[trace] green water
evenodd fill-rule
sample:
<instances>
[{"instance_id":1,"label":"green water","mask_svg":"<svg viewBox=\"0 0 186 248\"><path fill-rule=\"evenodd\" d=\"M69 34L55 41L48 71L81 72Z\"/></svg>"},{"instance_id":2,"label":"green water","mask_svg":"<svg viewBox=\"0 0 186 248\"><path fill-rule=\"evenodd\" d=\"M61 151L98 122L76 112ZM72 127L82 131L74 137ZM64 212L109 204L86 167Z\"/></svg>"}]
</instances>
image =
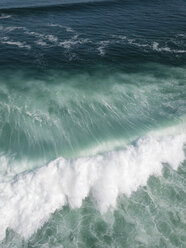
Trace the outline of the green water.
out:
<instances>
[{"instance_id":1,"label":"green water","mask_svg":"<svg viewBox=\"0 0 186 248\"><path fill-rule=\"evenodd\" d=\"M91 0L29 0L24 2L19 0L0 0L0 248L186 248L186 80L186 4L185 0L150 0Z\"/></svg>"},{"instance_id":2,"label":"green water","mask_svg":"<svg viewBox=\"0 0 186 248\"><path fill-rule=\"evenodd\" d=\"M61 156L67 159L64 163L73 164L74 168L83 155L88 157L88 161L92 159L95 166L98 160L97 154L104 154L106 161L104 166L110 163L117 168L120 159L115 151L124 152L126 147L134 146L135 151L132 159L140 166L139 173L135 173L136 167L130 169L130 165L133 161L128 160L129 174L121 178L121 186L127 180L137 176L137 181L129 182L123 192L127 192L128 186L130 197L118 193L117 204L109 200L107 211L100 212L99 205L104 206L106 199L110 197L109 188L115 187L116 181L103 181L99 179L96 190L90 186L89 193L84 199L80 208L70 207L67 203L61 208L56 205L47 220L41 219L41 224L28 234L23 238L22 228L16 232L15 225L10 223L10 228L6 228L6 236L1 243L1 247L127 247L184 247L186 241L185 236L186 221L185 203L186 163L182 163L177 171L171 168L178 168L174 163L170 166L163 157L164 151L171 155L170 150L160 150L156 156L163 156L160 160L164 163L162 176L158 176L160 172L150 168L152 163L156 163L155 158L151 156L156 150L149 141L139 141L136 148L136 141L149 134L157 139L154 144L159 146L161 141L158 137L173 137L178 134L185 132L185 109L186 89L185 81L186 73L183 68L171 67L155 64L139 65L136 71L127 71L117 70L109 72L108 68L101 67L91 73L87 71L70 73L50 70L47 75L31 76L29 70L25 73L19 72L10 77L7 73L1 76L0 82L1 94L0 106L1 113L0 126L1 136L0 143L2 168L1 173L1 189L4 189L4 197L12 192L5 202L10 206L9 212L19 224L19 217L12 212L12 206L20 208L24 217L26 211L32 215L32 205L36 200L34 191L40 186L37 197L44 197L47 192L46 184L37 180L46 180L54 189L51 194L59 194L58 184L51 183L48 177L50 173L54 181L55 168L60 171L61 165L51 165L51 172L46 171L40 179L35 179L40 172L35 169L41 167L49 161ZM67 183L74 180L74 190L81 191L87 184L82 180L76 185L80 171L70 177L69 171L61 180ZM109 195L95 195L102 187L106 189ZM67 200L75 203L79 196L72 194ZM54 201L48 194L46 206ZM26 195L20 187L29 187ZM21 195L14 203L14 194ZM41 211L43 202L39 207L33 211ZM106 166L105 171L105 178L111 178L107 174ZM165 149L171 149L168 142ZM146 162L149 167L147 172L145 168ZM125 154L123 162L129 158ZM11 187L8 180L13 180ZM90 175L90 180L96 175ZM134 185L139 180L139 186ZM81 165L78 170L84 169ZM147 143L143 148L143 142ZM181 155L174 153L176 157ZM111 155L107 154L111 150ZM32 218L33 226L35 222ZM141 157L140 153L144 153Z\"/></svg>"},{"instance_id":3,"label":"green water","mask_svg":"<svg viewBox=\"0 0 186 248\"><path fill-rule=\"evenodd\" d=\"M109 73L108 69L101 68L96 71L91 73L85 71L80 73L74 72L71 73L51 71L48 75L34 76L31 77L29 71L26 73L17 73L10 77L6 75L0 79L1 85L1 116L0 123L1 137L0 144L1 152L10 155L10 159L14 159L20 163L30 158L33 162L32 166L41 165L57 157L62 156L68 158L89 155L118 148L144 135L151 130L173 125L182 120L185 110L185 100L186 96L185 79L186 76L185 69L181 68L162 66L156 64L140 65L140 70L136 72L129 72L117 71ZM12 170L16 169L16 165Z\"/></svg>"}]
</instances>

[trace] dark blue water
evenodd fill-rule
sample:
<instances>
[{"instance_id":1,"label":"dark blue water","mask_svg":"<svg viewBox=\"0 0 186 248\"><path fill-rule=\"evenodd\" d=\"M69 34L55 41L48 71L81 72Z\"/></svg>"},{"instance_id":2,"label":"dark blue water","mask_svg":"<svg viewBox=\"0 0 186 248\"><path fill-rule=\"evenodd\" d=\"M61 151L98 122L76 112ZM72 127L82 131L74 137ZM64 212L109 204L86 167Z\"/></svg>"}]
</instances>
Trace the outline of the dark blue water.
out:
<instances>
[{"instance_id":1,"label":"dark blue water","mask_svg":"<svg viewBox=\"0 0 186 248\"><path fill-rule=\"evenodd\" d=\"M43 70L51 68L60 68L81 66L90 67L99 64L108 64L114 66L127 66L131 64L154 62L166 64L179 65L184 64L186 58L185 51L186 47L185 36L186 29L185 20L185 1L104 1L92 2L58 1L47 3L47 1L40 1L35 4L31 0L27 4L14 1L2 4L0 11L1 15L1 58L0 62L2 70L11 67L12 69L20 67L39 69ZM6 18L9 14L12 18Z\"/></svg>"}]
</instances>

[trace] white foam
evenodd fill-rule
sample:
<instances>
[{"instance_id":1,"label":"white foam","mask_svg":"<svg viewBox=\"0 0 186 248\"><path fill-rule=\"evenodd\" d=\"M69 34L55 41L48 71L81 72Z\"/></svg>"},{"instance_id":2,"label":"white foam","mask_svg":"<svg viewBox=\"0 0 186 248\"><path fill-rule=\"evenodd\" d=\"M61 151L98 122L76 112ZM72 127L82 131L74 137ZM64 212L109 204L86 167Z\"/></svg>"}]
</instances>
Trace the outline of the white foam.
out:
<instances>
[{"instance_id":1,"label":"white foam","mask_svg":"<svg viewBox=\"0 0 186 248\"><path fill-rule=\"evenodd\" d=\"M102 42L98 42L99 47L96 49L98 50L100 55L102 56L105 55L105 49L109 44L111 42L107 41L100 41Z\"/></svg>"},{"instance_id":2,"label":"white foam","mask_svg":"<svg viewBox=\"0 0 186 248\"><path fill-rule=\"evenodd\" d=\"M47 46L47 43L44 41L42 40L39 40L35 41L36 44L40 46Z\"/></svg>"},{"instance_id":3,"label":"white foam","mask_svg":"<svg viewBox=\"0 0 186 248\"><path fill-rule=\"evenodd\" d=\"M186 50L182 49L172 49L169 47L165 45L162 47L161 48L159 43L154 41L153 43L149 43L148 41L141 40L140 42L136 39L128 38L127 36L117 35L112 35L112 38L117 39L115 42L115 40L110 43L122 43L124 42L129 44L130 45L136 46L139 47L143 47L151 50L151 49L158 52L162 52L177 53L177 54L182 53L186 53ZM183 35L181 34L178 35L178 37L183 37Z\"/></svg>"},{"instance_id":4,"label":"white foam","mask_svg":"<svg viewBox=\"0 0 186 248\"><path fill-rule=\"evenodd\" d=\"M170 52L171 51L170 48L167 47L159 48L159 43L157 42L153 42L153 45L152 46L153 50L160 51L166 51Z\"/></svg>"},{"instance_id":5,"label":"white foam","mask_svg":"<svg viewBox=\"0 0 186 248\"><path fill-rule=\"evenodd\" d=\"M46 40L52 43L56 43L58 41L58 37L51 34L43 34L31 31L28 31L24 32L28 35L29 35L39 38L43 40L44 43Z\"/></svg>"},{"instance_id":6,"label":"white foam","mask_svg":"<svg viewBox=\"0 0 186 248\"><path fill-rule=\"evenodd\" d=\"M59 27L64 29L68 32L74 33L75 32L71 27L60 25L62 24L50 24L47 26L54 27Z\"/></svg>"},{"instance_id":7,"label":"white foam","mask_svg":"<svg viewBox=\"0 0 186 248\"><path fill-rule=\"evenodd\" d=\"M25 27L13 26L8 26L10 27L5 27L4 30L8 32L11 32L15 30L22 30L26 31L27 29Z\"/></svg>"},{"instance_id":8,"label":"white foam","mask_svg":"<svg viewBox=\"0 0 186 248\"><path fill-rule=\"evenodd\" d=\"M28 31L28 29L25 33L28 35L30 35L36 37L42 38L46 35L43 35L43 34L32 31Z\"/></svg>"},{"instance_id":9,"label":"white foam","mask_svg":"<svg viewBox=\"0 0 186 248\"><path fill-rule=\"evenodd\" d=\"M5 41L5 40L0 42L3 44L4 44L16 46L20 48L32 49L31 48L31 46L26 44L26 43L18 41L14 41L8 40Z\"/></svg>"},{"instance_id":10,"label":"white foam","mask_svg":"<svg viewBox=\"0 0 186 248\"><path fill-rule=\"evenodd\" d=\"M67 32L76 32L70 27L65 27Z\"/></svg>"},{"instance_id":11,"label":"white foam","mask_svg":"<svg viewBox=\"0 0 186 248\"><path fill-rule=\"evenodd\" d=\"M152 46L153 50L160 52L162 51L166 52L179 53L186 53L186 51L184 50L179 50L171 49L168 47L159 47L159 43L157 42L153 42Z\"/></svg>"},{"instance_id":12,"label":"white foam","mask_svg":"<svg viewBox=\"0 0 186 248\"><path fill-rule=\"evenodd\" d=\"M57 42L58 41L58 37L57 37L53 35L50 34L48 35L43 36L51 42Z\"/></svg>"},{"instance_id":13,"label":"white foam","mask_svg":"<svg viewBox=\"0 0 186 248\"><path fill-rule=\"evenodd\" d=\"M12 182L0 182L0 239L5 238L5 232L8 227L14 230L22 236L27 239L39 228L45 223L53 212L68 203L72 208L80 208L83 200L89 195L93 197L97 203L99 209L103 214L109 207L116 208L118 194L124 194L129 196L141 186L146 185L148 179L150 175L161 175L162 167L162 163L169 163L173 169L177 169L179 165L185 158L183 147L186 140L186 133L174 135L168 135L163 137L149 136L139 139L136 145L128 145L124 150L108 152L102 155L80 158L72 160L67 160L61 157L41 168L31 172L17 176Z\"/></svg>"},{"instance_id":14,"label":"white foam","mask_svg":"<svg viewBox=\"0 0 186 248\"><path fill-rule=\"evenodd\" d=\"M140 43L135 40L137 39L128 38L127 36L117 35L112 35L113 38L117 38L117 40L113 42L115 43L119 43L124 42L129 44L132 45L140 47L149 47L149 45L147 44Z\"/></svg>"},{"instance_id":15,"label":"white foam","mask_svg":"<svg viewBox=\"0 0 186 248\"><path fill-rule=\"evenodd\" d=\"M7 19L13 17L11 15L1 14L0 17L0 19Z\"/></svg>"},{"instance_id":16,"label":"white foam","mask_svg":"<svg viewBox=\"0 0 186 248\"><path fill-rule=\"evenodd\" d=\"M69 49L74 46L87 43L90 42L89 39L77 39L77 37L74 37L74 38L70 40L66 40L62 42L59 42L59 46L61 46L67 49Z\"/></svg>"},{"instance_id":17,"label":"white foam","mask_svg":"<svg viewBox=\"0 0 186 248\"><path fill-rule=\"evenodd\" d=\"M117 38L118 40L118 38L122 40L126 40L127 38L127 36L119 35L112 35L113 38Z\"/></svg>"},{"instance_id":18,"label":"white foam","mask_svg":"<svg viewBox=\"0 0 186 248\"><path fill-rule=\"evenodd\" d=\"M60 24L48 24L48 26L53 27L58 27L62 28L64 27Z\"/></svg>"},{"instance_id":19,"label":"white foam","mask_svg":"<svg viewBox=\"0 0 186 248\"><path fill-rule=\"evenodd\" d=\"M24 27L14 26L4 27L1 25L0 26L0 30L6 31L7 32L11 32L15 30L25 30L23 31L28 30Z\"/></svg>"}]
</instances>

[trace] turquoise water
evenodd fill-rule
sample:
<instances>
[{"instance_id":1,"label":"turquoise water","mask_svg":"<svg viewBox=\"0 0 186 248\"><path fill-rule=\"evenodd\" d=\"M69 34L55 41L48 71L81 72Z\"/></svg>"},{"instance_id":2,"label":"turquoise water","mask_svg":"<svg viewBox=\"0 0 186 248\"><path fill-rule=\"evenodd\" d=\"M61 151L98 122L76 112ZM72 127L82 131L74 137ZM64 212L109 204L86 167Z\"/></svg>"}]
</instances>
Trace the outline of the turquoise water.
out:
<instances>
[{"instance_id":1,"label":"turquoise water","mask_svg":"<svg viewBox=\"0 0 186 248\"><path fill-rule=\"evenodd\" d=\"M18 1L2 1L0 8L0 175L0 247L32 248L93 247L116 247L186 247L185 233L186 227L186 164L185 160L186 128L186 73L185 66L186 58L185 1L160 1L56 1L52 3L45 1L22 3Z\"/></svg>"}]
</instances>

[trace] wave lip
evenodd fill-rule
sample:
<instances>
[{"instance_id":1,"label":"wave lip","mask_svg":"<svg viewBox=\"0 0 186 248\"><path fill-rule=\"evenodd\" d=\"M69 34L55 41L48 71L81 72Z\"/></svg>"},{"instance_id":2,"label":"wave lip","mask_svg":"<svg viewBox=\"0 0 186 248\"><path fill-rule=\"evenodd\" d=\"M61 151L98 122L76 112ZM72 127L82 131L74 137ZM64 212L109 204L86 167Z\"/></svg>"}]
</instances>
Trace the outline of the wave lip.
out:
<instances>
[{"instance_id":1,"label":"wave lip","mask_svg":"<svg viewBox=\"0 0 186 248\"><path fill-rule=\"evenodd\" d=\"M183 148L186 141L186 133L180 134L168 135L161 137L149 135L138 140L135 145L127 145L124 150L108 152L104 154L70 160L67 160L61 157L51 162L47 165L34 171L22 174L18 176L11 182L0 182L1 191L0 196L0 239L5 238L5 232L8 227L14 230L23 237L27 239L43 225L54 211L68 204L73 208L80 208L83 200L90 195L94 198L99 209L102 213L106 212L108 208L115 208L117 204L117 198L119 194L124 194L128 197L141 186L146 185L150 175L161 175L162 163L168 163L173 169L177 169L180 163L184 161L185 157Z\"/></svg>"}]
</instances>

